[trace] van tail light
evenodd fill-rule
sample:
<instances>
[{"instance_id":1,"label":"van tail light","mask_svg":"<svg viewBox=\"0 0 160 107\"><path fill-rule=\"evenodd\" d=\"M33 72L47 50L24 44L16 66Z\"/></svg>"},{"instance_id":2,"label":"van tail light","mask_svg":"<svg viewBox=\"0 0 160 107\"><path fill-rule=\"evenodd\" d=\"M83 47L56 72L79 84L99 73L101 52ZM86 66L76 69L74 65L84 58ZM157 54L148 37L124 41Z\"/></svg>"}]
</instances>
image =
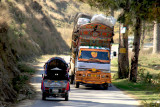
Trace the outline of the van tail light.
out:
<instances>
[{"instance_id":1,"label":"van tail light","mask_svg":"<svg viewBox=\"0 0 160 107\"><path fill-rule=\"evenodd\" d=\"M65 90L69 91L70 90L70 86L69 82L68 82Z\"/></svg>"},{"instance_id":2,"label":"van tail light","mask_svg":"<svg viewBox=\"0 0 160 107\"><path fill-rule=\"evenodd\" d=\"M47 87L45 87L45 90L49 90L49 88Z\"/></svg>"}]
</instances>

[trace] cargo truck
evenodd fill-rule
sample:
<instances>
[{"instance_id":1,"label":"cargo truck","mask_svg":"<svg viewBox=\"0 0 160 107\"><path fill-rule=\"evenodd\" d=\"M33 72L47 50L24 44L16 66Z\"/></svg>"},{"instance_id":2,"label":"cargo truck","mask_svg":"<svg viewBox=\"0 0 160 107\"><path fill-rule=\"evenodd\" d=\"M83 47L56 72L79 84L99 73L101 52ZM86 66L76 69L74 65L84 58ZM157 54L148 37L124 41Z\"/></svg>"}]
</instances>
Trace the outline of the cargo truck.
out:
<instances>
[{"instance_id":1,"label":"cargo truck","mask_svg":"<svg viewBox=\"0 0 160 107\"><path fill-rule=\"evenodd\" d=\"M80 83L81 84L89 84L98 85L102 87L104 88L102 89L108 89L108 87L111 82L110 60L111 48L111 44L113 41L113 27L111 27L107 25L100 22L90 22L90 21L92 17L86 14L79 13L81 14L77 14L75 18L74 27L72 35L72 39L71 50L72 51L70 63L70 72L69 70L71 80L71 84L74 83L76 88L79 88Z\"/></svg>"}]
</instances>

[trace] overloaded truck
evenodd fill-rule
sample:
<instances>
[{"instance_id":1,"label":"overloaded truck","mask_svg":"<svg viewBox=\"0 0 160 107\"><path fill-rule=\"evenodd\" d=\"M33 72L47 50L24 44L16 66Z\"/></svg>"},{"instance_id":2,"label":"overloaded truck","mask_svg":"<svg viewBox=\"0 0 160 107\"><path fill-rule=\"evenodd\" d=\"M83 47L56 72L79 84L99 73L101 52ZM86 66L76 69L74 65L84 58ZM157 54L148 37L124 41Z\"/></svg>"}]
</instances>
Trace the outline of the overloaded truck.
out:
<instances>
[{"instance_id":1,"label":"overloaded truck","mask_svg":"<svg viewBox=\"0 0 160 107\"><path fill-rule=\"evenodd\" d=\"M75 16L73 33L72 34L72 38L71 51L72 51L70 63L70 69L69 74L70 72L71 83L74 83L76 88L80 88L79 87L80 84L92 84L101 86L104 89L108 89L108 87L111 82L110 60L111 52L111 44L113 41L113 35L114 35L113 31L113 27L116 21L113 17L107 17L101 14L92 16L86 14L80 13Z\"/></svg>"}]
</instances>

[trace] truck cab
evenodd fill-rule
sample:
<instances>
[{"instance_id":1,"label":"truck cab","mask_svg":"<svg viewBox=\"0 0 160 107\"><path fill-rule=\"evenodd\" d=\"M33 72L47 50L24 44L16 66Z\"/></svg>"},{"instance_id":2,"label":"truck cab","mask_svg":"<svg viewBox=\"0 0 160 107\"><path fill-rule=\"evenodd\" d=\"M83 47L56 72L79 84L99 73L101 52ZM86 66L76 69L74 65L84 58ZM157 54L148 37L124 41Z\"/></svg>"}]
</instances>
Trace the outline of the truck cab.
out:
<instances>
[{"instance_id":1,"label":"truck cab","mask_svg":"<svg viewBox=\"0 0 160 107\"><path fill-rule=\"evenodd\" d=\"M108 84L111 83L110 65L110 50L111 49L102 47L88 46L80 46L79 49L75 64L75 87L78 88L79 86L79 84L102 84L104 89L108 88Z\"/></svg>"}]
</instances>

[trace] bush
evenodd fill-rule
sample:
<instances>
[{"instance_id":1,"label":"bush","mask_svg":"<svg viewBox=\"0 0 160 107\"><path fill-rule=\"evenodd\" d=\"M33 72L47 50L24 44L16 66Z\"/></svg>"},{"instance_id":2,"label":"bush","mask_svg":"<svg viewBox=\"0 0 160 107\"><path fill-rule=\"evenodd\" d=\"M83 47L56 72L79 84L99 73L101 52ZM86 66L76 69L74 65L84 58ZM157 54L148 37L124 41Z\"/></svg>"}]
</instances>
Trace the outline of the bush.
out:
<instances>
[{"instance_id":1,"label":"bush","mask_svg":"<svg viewBox=\"0 0 160 107\"><path fill-rule=\"evenodd\" d=\"M144 107L160 107L160 102L158 100L157 102L153 102L149 103L146 102L144 103Z\"/></svg>"},{"instance_id":2,"label":"bush","mask_svg":"<svg viewBox=\"0 0 160 107\"><path fill-rule=\"evenodd\" d=\"M35 73L35 69L34 69L26 64L25 64L21 62L22 63L18 63L18 69L22 72L29 73L30 74L34 74Z\"/></svg>"},{"instance_id":3,"label":"bush","mask_svg":"<svg viewBox=\"0 0 160 107\"><path fill-rule=\"evenodd\" d=\"M14 78L13 78L12 82L14 90L16 90L17 92L21 91L19 90L22 89L23 85L24 86L26 82L29 78L28 76L24 75L20 75L18 76Z\"/></svg>"},{"instance_id":4,"label":"bush","mask_svg":"<svg viewBox=\"0 0 160 107\"><path fill-rule=\"evenodd\" d=\"M138 73L138 78L140 82L145 83L152 83L153 75L151 75L148 71L147 74L144 73L145 69L141 68Z\"/></svg>"},{"instance_id":5,"label":"bush","mask_svg":"<svg viewBox=\"0 0 160 107\"><path fill-rule=\"evenodd\" d=\"M116 73L113 75L113 79L116 79L114 80L118 79L118 73Z\"/></svg>"}]
</instances>

